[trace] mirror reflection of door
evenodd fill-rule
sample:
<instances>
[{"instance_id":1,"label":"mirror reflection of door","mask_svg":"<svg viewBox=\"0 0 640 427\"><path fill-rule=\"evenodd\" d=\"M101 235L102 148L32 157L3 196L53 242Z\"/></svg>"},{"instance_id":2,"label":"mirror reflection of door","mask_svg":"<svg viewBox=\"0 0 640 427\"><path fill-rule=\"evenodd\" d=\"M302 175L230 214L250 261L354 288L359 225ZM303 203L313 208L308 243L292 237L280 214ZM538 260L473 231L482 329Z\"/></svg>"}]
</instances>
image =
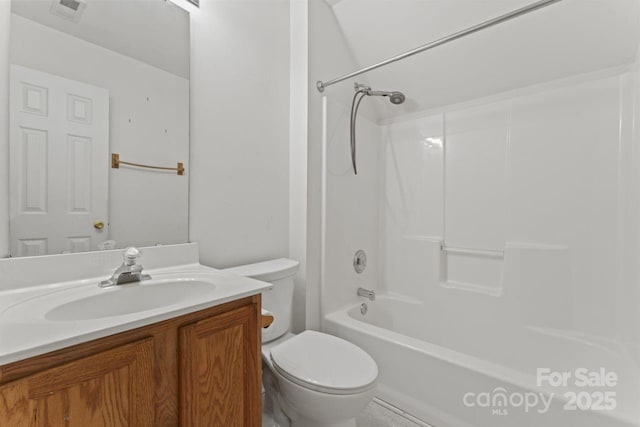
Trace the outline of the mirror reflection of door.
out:
<instances>
[{"instance_id":1,"label":"mirror reflection of door","mask_svg":"<svg viewBox=\"0 0 640 427\"><path fill-rule=\"evenodd\" d=\"M95 250L108 236L108 177L109 137L109 94L107 90L13 64L11 72L10 113L10 223L11 253L15 256L27 256Z\"/></svg>"}]
</instances>

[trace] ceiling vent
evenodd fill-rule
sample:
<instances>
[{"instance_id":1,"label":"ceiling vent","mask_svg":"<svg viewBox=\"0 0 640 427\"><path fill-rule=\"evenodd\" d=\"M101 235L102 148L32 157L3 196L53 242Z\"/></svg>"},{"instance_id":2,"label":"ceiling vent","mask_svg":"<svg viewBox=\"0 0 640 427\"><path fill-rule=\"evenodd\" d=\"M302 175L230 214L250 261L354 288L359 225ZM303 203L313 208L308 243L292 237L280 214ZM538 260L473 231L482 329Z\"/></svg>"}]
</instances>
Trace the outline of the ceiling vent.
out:
<instances>
[{"instance_id":1,"label":"ceiling vent","mask_svg":"<svg viewBox=\"0 0 640 427\"><path fill-rule=\"evenodd\" d=\"M79 22L81 16L84 11L86 4L85 0L53 0L50 10L50 13L63 19L71 21L76 23Z\"/></svg>"}]
</instances>

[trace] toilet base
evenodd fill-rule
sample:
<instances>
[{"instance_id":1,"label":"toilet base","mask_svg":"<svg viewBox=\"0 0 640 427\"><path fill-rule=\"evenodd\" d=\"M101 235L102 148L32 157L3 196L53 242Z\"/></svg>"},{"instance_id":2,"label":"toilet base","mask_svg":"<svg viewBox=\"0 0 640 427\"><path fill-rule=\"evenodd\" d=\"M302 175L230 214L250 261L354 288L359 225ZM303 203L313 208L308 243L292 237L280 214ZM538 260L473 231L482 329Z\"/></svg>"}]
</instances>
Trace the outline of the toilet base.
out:
<instances>
[{"instance_id":1,"label":"toilet base","mask_svg":"<svg viewBox=\"0 0 640 427\"><path fill-rule=\"evenodd\" d=\"M337 395L325 394L309 389L304 389L275 372L271 371L270 374L277 380L279 392L275 393L278 405L290 422L290 427L356 427L356 416L363 410L373 397L373 388L364 392L352 395Z\"/></svg>"}]
</instances>

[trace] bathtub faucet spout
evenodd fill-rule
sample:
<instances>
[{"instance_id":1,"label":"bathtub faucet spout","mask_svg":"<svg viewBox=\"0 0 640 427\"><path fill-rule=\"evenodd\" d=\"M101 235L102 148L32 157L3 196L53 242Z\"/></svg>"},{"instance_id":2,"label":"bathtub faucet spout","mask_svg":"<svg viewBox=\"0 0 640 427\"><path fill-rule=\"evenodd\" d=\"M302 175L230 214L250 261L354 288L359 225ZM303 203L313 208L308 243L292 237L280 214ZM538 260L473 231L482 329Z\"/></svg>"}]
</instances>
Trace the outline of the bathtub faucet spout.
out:
<instances>
[{"instance_id":1,"label":"bathtub faucet spout","mask_svg":"<svg viewBox=\"0 0 640 427\"><path fill-rule=\"evenodd\" d=\"M363 297L367 298L372 301L376 300L375 299L375 291L371 290L368 290L361 287L359 287L357 291L357 295Z\"/></svg>"}]
</instances>

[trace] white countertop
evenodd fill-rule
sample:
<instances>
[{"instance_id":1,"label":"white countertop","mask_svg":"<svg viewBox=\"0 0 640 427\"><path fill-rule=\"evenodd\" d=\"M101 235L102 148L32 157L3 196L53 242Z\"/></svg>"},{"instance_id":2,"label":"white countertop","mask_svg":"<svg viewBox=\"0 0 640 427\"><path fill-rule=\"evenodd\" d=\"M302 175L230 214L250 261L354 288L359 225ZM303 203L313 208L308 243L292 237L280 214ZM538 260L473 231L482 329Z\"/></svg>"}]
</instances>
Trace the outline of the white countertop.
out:
<instances>
[{"instance_id":1,"label":"white countertop","mask_svg":"<svg viewBox=\"0 0 640 427\"><path fill-rule=\"evenodd\" d=\"M260 293L271 288L270 284L243 277L197 264L187 264L143 271L152 276L152 281L123 285L110 288L99 288L98 283L107 277L103 276L68 282L62 282L0 291L0 366L10 363L70 346L122 332ZM151 286L162 281L184 283L195 281L210 283L211 287L203 286L196 292L190 292L188 297L178 299L165 306L127 314L81 320L52 320L48 313L66 303L108 292L121 292L124 286ZM147 289L137 289L143 292Z\"/></svg>"}]
</instances>

